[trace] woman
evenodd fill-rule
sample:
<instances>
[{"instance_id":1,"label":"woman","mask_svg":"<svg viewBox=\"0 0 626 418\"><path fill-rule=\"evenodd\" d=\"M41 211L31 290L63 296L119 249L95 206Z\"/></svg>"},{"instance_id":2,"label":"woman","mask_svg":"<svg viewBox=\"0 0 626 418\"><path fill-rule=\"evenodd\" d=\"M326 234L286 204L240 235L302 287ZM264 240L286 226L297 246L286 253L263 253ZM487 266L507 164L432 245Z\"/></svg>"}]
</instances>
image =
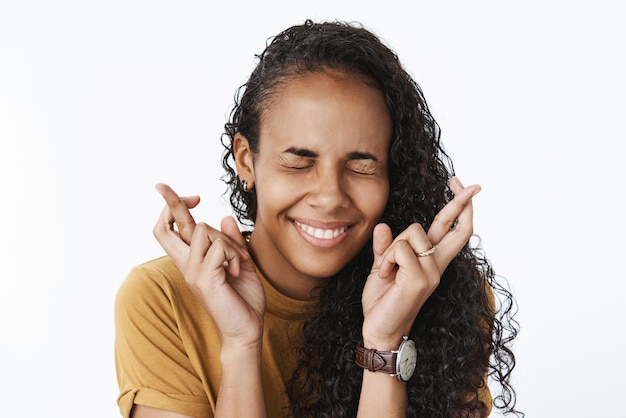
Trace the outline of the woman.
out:
<instances>
[{"instance_id":1,"label":"woman","mask_svg":"<svg viewBox=\"0 0 626 418\"><path fill-rule=\"evenodd\" d=\"M473 232L471 200L481 188L476 185L464 187L456 177L439 140L439 130L415 81L404 71L395 54L364 28L339 22L317 24L309 21L279 33L260 56L257 66L241 90L223 136L225 180L231 190L230 201L241 224L253 227L242 235L233 217L224 218L219 229L195 222L188 210L199 204L199 197L180 198L164 183L156 186L167 202L153 233L169 255L135 268L120 289L116 303L116 361L121 392L118 402L123 415L137 417L274 416L471 417L488 416L492 402L485 378L490 371L503 389L495 404L514 413L515 397L508 380L515 358L506 345L517 333L510 315L512 296L497 284L489 262L467 244ZM492 288L503 293L505 310L496 316Z\"/></svg>"}]
</instances>

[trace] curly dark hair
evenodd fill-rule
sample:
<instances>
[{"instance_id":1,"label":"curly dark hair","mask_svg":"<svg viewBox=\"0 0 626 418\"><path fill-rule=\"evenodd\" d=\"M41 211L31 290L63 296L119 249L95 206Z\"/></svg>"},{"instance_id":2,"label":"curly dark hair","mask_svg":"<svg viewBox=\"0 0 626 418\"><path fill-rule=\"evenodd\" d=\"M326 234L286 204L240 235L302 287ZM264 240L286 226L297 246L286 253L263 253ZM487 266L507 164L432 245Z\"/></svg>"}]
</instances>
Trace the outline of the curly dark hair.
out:
<instances>
[{"instance_id":1,"label":"curly dark hair","mask_svg":"<svg viewBox=\"0 0 626 418\"><path fill-rule=\"evenodd\" d=\"M298 74L335 70L366 77L383 92L393 121L393 131L389 154L390 195L381 221L391 226L394 236L416 222L427 228L436 215L453 196L448 182L454 174L453 166L440 141L440 128L430 113L420 87L403 68L394 52L382 43L379 38L358 23L334 22L314 23L308 19L304 24L291 27L270 39L248 81L238 89L233 110L222 139L225 150L222 159L231 204L240 222L253 226L256 215L256 196L254 191L244 192L234 167L232 142L237 132L246 137L254 154L258 152L259 126L264 108L279 86ZM486 373L500 385L500 393L494 397L494 405L508 413L523 415L514 408L517 400L509 379L516 360L509 346L520 328L514 319L516 304L509 290L499 283L490 263L479 248L468 243L446 269L437 288L418 314L410 334L417 344L419 361L414 375L407 383L409 405L407 415L419 417L463 417L479 410L478 392L486 383ZM363 313L361 303L362 291L373 261L371 240L350 263L332 277L321 291L317 312L303 324L303 344L299 349L299 363L288 386L291 407L290 414L297 417L355 417L358 406L363 370L354 363L356 345L362 338ZM499 303L493 303L494 292Z\"/></svg>"}]
</instances>

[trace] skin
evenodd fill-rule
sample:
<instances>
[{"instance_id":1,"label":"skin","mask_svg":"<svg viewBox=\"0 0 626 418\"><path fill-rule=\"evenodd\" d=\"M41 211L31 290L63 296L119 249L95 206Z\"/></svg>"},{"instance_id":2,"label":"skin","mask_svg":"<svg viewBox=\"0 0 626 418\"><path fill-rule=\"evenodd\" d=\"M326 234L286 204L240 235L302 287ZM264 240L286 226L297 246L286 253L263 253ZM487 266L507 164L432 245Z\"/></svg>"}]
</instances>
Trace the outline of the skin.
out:
<instances>
[{"instance_id":1,"label":"skin","mask_svg":"<svg viewBox=\"0 0 626 418\"><path fill-rule=\"evenodd\" d=\"M258 154L253 154L245 137L238 135L234 141L235 160L240 178L256 189L258 204L254 230L250 245L251 256L246 249L245 241L232 217L224 217L219 230L195 221L188 210L199 203L198 196L181 198L167 185L158 184L156 188L164 197L166 205L154 230L155 236L183 274L191 289L215 322L222 345L222 377L215 416L265 416L260 360L265 300L263 290L255 271L254 259L269 281L284 294L301 299L310 299L312 290L345 265L373 235L374 262L362 296L364 318L363 337L365 346L382 350L397 349L403 336L407 334L420 309L436 287L445 268L473 233L471 199L481 189L477 185L465 187L454 177L449 185L456 197L438 214L426 235L421 225L413 224L394 239L388 226L378 223L388 197L388 151L391 132L391 121L382 93L360 77L333 72L300 75L288 81L263 115ZM384 374L365 371L358 416L406 416L407 399L405 383ZM156 417L179 418L185 415L136 405L133 409L133 418ZM437 249L431 256L418 256L433 247ZM321 238L325 229L328 239Z\"/></svg>"},{"instance_id":2,"label":"skin","mask_svg":"<svg viewBox=\"0 0 626 418\"><path fill-rule=\"evenodd\" d=\"M370 238L373 229L384 211L389 191L387 161L392 122L382 93L361 79L338 73L316 73L294 79L280 92L264 114L260 132L258 155L253 155L245 138L240 136L235 137L234 150L239 175L255 187L258 199L254 232L251 237L251 247L257 263L268 279L285 295L300 299L308 299L312 288L321 285L354 257ZM311 234L322 232L340 234L332 239L320 239Z\"/></svg>"}]
</instances>

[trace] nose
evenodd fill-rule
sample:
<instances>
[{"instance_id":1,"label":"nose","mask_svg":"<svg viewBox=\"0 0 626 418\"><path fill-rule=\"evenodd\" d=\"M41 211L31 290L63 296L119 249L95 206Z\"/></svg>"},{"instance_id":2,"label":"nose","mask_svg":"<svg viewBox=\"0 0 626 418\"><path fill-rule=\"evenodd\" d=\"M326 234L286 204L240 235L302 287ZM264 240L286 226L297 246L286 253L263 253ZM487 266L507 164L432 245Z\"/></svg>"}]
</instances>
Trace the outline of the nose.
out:
<instances>
[{"instance_id":1,"label":"nose","mask_svg":"<svg viewBox=\"0 0 626 418\"><path fill-rule=\"evenodd\" d=\"M318 169L316 175L310 180L314 183L310 185L310 189L306 200L309 205L322 209L326 211L331 211L340 208L348 207L350 200L347 189L347 184L341 169L327 168L325 169Z\"/></svg>"}]
</instances>

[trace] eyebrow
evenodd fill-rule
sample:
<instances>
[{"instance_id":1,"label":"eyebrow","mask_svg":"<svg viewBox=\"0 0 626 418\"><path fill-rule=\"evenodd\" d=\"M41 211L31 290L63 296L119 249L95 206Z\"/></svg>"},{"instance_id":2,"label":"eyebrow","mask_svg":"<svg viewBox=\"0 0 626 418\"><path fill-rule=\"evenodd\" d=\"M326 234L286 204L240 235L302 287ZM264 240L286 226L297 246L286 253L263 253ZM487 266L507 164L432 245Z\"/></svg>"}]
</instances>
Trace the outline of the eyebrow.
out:
<instances>
[{"instance_id":1,"label":"eyebrow","mask_svg":"<svg viewBox=\"0 0 626 418\"><path fill-rule=\"evenodd\" d=\"M282 152L292 154L303 157L316 158L320 155L308 149L304 148L289 147L284 151Z\"/></svg>"},{"instance_id":2,"label":"eyebrow","mask_svg":"<svg viewBox=\"0 0 626 418\"><path fill-rule=\"evenodd\" d=\"M296 155L301 157L314 158L319 157L319 154L311 150L304 148L288 147L284 152ZM350 160L372 160L378 163L378 158L374 155L370 153L355 151L348 153L347 158Z\"/></svg>"},{"instance_id":3,"label":"eyebrow","mask_svg":"<svg viewBox=\"0 0 626 418\"><path fill-rule=\"evenodd\" d=\"M364 160L368 159L373 161L378 162L378 158L374 155L370 153L353 151L348 154L348 159L351 160Z\"/></svg>"}]
</instances>

